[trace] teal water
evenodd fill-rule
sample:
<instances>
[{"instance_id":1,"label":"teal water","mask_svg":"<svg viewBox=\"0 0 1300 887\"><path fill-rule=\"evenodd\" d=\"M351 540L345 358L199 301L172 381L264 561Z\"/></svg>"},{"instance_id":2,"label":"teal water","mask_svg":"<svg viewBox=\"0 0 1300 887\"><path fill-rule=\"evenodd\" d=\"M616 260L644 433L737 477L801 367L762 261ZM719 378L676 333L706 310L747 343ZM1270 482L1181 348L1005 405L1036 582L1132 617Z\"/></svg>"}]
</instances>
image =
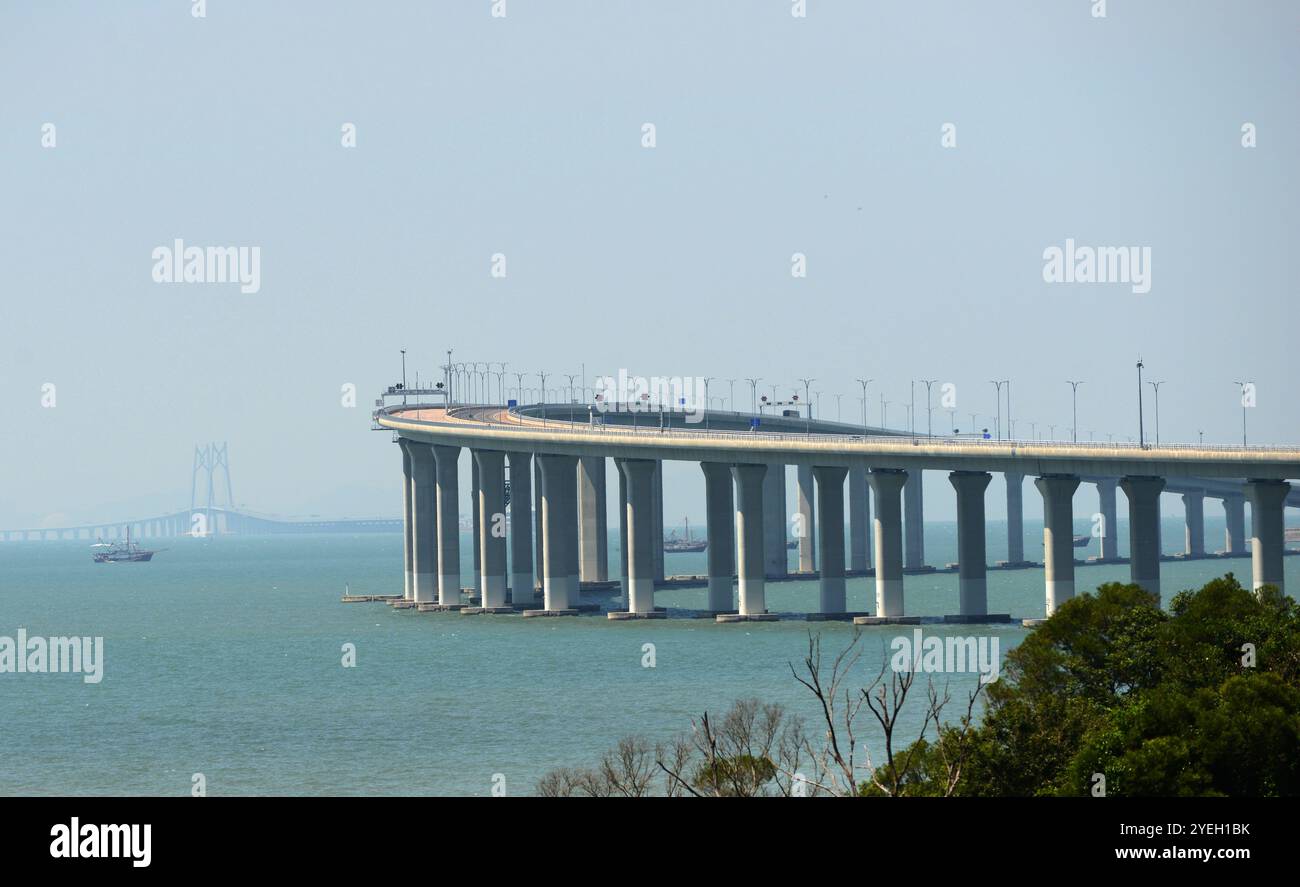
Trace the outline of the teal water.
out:
<instances>
[{"instance_id":1,"label":"teal water","mask_svg":"<svg viewBox=\"0 0 1300 887\"><path fill-rule=\"evenodd\" d=\"M627 732L666 740L706 709L717 713L745 695L780 702L812 719L811 698L792 679L787 663L803 657L810 629L821 632L828 655L851 638L850 625L794 621L736 626L686 618L616 624L596 617L533 620L395 611L382 604L342 604L344 582L356 593L401 592L401 538L386 536L175 539L149 564L95 565L84 542L0 543L0 635L104 636L104 676L100 685L86 685L77 674L0 674L0 716L6 749L0 757L0 794L189 794L192 773L204 773L209 794L489 794L494 774L503 774L509 794L530 793L538 776L555 766L588 765ZM1040 571L990 572L990 610L1041 616L1043 592ZM907 612L939 616L954 609L956 576L939 574L907 577ZM1165 596L1230 570L1249 576L1248 559L1163 565ZM816 606L815 582L769 584L769 608L804 612ZM863 685L871 679L896 628L865 629L865 654L854 675ZM955 559L955 526L927 525L927 560L939 564ZM926 627L926 632L997 636L1003 655L1025 635L1021 627ZM1079 568L1080 589L1127 576L1127 566ZM671 608L702 606L704 589L660 591L658 602ZM669 573L704 572L704 555L668 555ZM869 579L851 579L850 607L867 609ZM1005 530L989 524L990 560L1003 557ZM1287 559L1287 584L1300 589L1300 558ZM340 666L345 642L357 645L357 668ZM954 698L975 684L972 675L952 675ZM643 644L655 644L656 668L642 668ZM1182 536L1176 522L1166 523L1166 549ZM914 733L919 710L912 709L905 733Z\"/></svg>"}]
</instances>

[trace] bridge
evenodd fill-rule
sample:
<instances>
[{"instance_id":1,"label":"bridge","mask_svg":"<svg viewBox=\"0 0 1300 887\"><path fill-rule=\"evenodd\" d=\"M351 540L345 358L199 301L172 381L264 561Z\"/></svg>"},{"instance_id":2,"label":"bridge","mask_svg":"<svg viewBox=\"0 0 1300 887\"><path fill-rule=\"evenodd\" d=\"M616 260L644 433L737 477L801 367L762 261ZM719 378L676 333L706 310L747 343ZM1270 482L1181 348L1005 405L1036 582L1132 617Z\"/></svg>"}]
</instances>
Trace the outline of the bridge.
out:
<instances>
[{"instance_id":1,"label":"bridge","mask_svg":"<svg viewBox=\"0 0 1300 887\"><path fill-rule=\"evenodd\" d=\"M312 534L317 533L362 533L399 532L402 527L402 520L377 518L328 520L319 518L295 519L259 513L234 506L227 443L195 446L191 485L191 508L142 518L56 527L44 527L0 530L0 541L97 540L125 539L128 529L133 539L159 539L183 536ZM226 505L220 505L218 491L224 489ZM224 474L223 483L218 483L219 474ZM201 492L206 487L206 498Z\"/></svg>"},{"instance_id":2,"label":"bridge","mask_svg":"<svg viewBox=\"0 0 1300 887\"><path fill-rule=\"evenodd\" d=\"M449 405L440 403L388 405L381 399L374 414L375 428L391 430L403 456L405 591L395 606L471 613L578 614L580 582L607 582L606 459L618 468L620 579L627 610L608 614L614 619L663 617L653 598L663 574L662 461L695 461L701 468L707 516L708 608L720 622L775 619L765 606L765 581L786 576L786 469L793 465L797 475L799 569L819 579L818 617L870 623L920 620L905 608L905 574L926 571L922 529L922 472L946 471L957 500L959 593L954 621L1004 621L1006 614L988 614L984 495L996 471L1007 481L1008 555L993 566L1030 567L1023 553L1022 482L1029 475L1043 500L1045 613L1049 616L1074 594L1073 496L1085 481L1098 488L1102 561L1118 562L1117 489L1127 498L1131 580L1160 595L1159 497L1164 491L1181 492L1186 508L1185 558L1207 557L1202 507L1205 497L1222 499L1227 517L1223 556L1246 556L1245 502L1251 502L1252 587L1283 586L1284 506L1297 504L1287 479L1300 476L1300 448L1033 442L918 435L795 417L708 411L692 416L630 404ZM462 447L471 450L475 585L481 605L467 608L461 601L457 466ZM845 578L851 570L875 576L874 613L846 612ZM480 516L504 513L507 477L512 490L509 546Z\"/></svg>"}]
</instances>

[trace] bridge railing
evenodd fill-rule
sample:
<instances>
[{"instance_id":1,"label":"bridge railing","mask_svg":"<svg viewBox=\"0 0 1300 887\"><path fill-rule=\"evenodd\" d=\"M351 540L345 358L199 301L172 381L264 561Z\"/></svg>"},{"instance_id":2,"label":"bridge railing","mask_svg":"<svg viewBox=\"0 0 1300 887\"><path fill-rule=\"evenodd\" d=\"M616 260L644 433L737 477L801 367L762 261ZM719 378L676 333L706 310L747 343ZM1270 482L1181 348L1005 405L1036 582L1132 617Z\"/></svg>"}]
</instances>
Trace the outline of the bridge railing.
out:
<instances>
[{"instance_id":1,"label":"bridge railing","mask_svg":"<svg viewBox=\"0 0 1300 887\"><path fill-rule=\"evenodd\" d=\"M569 418L546 418L520 412L520 407L491 407L495 412L504 409L515 422L501 422L500 427L552 434L564 434L578 431L616 436L649 437L729 441L759 440L816 442L831 444L847 441L891 443L910 442L914 445L957 449L1040 448L1075 450L1082 453L1099 450L1118 452L1149 452L1153 450L1185 452L1236 453L1279 453L1294 452L1299 448L1291 446L1238 446L1168 443L1140 445L1135 442L1106 441L1074 442L970 438L901 433L885 434L853 434L848 432L782 431L719 429L688 429L673 425L660 427L657 423L657 413L636 411L634 415L646 417L648 425L598 422L577 422ZM487 422L478 412L487 408L482 406L458 405L447 411L448 415L461 420ZM421 423L454 428L459 423L420 419ZM390 408L380 412L390 415L400 412L402 408ZM618 410L619 415L632 415L632 411Z\"/></svg>"}]
</instances>

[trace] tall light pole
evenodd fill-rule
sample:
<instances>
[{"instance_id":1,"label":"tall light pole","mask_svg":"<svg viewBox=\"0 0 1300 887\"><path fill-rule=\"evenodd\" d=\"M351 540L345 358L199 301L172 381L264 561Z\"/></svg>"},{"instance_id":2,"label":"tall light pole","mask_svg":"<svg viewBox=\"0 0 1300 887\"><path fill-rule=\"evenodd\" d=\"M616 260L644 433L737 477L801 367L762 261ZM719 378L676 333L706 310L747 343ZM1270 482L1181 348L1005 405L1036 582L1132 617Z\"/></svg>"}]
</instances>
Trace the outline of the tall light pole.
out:
<instances>
[{"instance_id":1,"label":"tall light pole","mask_svg":"<svg viewBox=\"0 0 1300 887\"><path fill-rule=\"evenodd\" d=\"M1159 400L1158 396L1159 386L1165 383L1163 379L1159 381L1147 381L1153 386L1155 401L1155 443L1158 448L1160 442L1159 427Z\"/></svg>"},{"instance_id":2,"label":"tall light pole","mask_svg":"<svg viewBox=\"0 0 1300 887\"><path fill-rule=\"evenodd\" d=\"M563 374L569 381L568 392L569 390L569 402L574 403L574 395L575 381L578 377L578 374Z\"/></svg>"},{"instance_id":3,"label":"tall light pole","mask_svg":"<svg viewBox=\"0 0 1300 887\"><path fill-rule=\"evenodd\" d=\"M842 415L841 402L842 394L836 392L835 396L837 403L837 421L842 421Z\"/></svg>"},{"instance_id":4,"label":"tall light pole","mask_svg":"<svg viewBox=\"0 0 1300 887\"><path fill-rule=\"evenodd\" d=\"M537 374L540 380L541 386L541 400L543 424L545 427L546 423L546 382L547 372L540 370Z\"/></svg>"},{"instance_id":5,"label":"tall light pole","mask_svg":"<svg viewBox=\"0 0 1300 887\"><path fill-rule=\"evenodd\" d=\"M996 393L997 407L995 428L997 439L1001 441L1001 386L1007 382L1004 380L989 380L989 383L995 386Z\"/></svg>"},{"instance_id":6,"label":"tall light pole","mask_svg":"<svg viewBox=\"0 0 1300 887\"><path fill-rule=\"evenodd\" d=\"M1077 426L1077 389L1079 385L1084 384L1084 380L1066 380L1072 387L1073 409L1073 414L1072 436L1073 442L1078 443Z\"/></svg>"},{"instance_id":7,"label":"tall light pole","mask_svg":"<svg viewBox=\"0 0 1300 887\"><path fill-rule=\"evenodd\" d=\"M1145 449L1144 438L1144 421L1142 399L1142 372L1144 365L1140 357L1136 365L1138 377L1139 411L1139 444L1140 448Z\"/></svg>"},{"instance_id":8,"label":"tall light pole","mask_svg":"<svg viewBox=\"0 0 1300 887\"><path fill-rule=\"evenodd\" d=\"M446 400L449 404L452 400L451 396L452 380L452 349L447 349L447 363L445 367L445 381L447 389L447 395Z\"/></svg>"},{"instance_id":9,"label":"tall light pole","mask_svg":"<svg viewBox=\"0 0 1300 887\"><path fill-rule=\"evenodd\" d=\"M735 412L734 397L734 386L737 380L733 378L726 379L729 383L729 389L728 408L730 412Z\"/></svg>"},{"instance_id":10,"label":"tall light pole","mask_svg":"<svg viewBox=\"0 0 1300 887\"><path fill-rule=\"evenodd\" d=\"M711 409L711 405L709 397L709 388L711 381L716 380L716 377L704 377L705 395L705 430L709 430L709 410Z\"/></svg>"},{"instance_id":11,"label":"tall light pole","mask_svg":"<svg viewBox=\"0 0 1300 887\"><path fill-rule=\"evenodd\" d=\"M1010 379L1002 380L1007 387L1006 404L1007 404L1008 440L1014 435L1014 426L1012 418L1011 403L1011 396Z\"/></svg>"},{"instance_id":12,"label":"tall light pole","mask_svg":"<svg viewBox=\"0 0 1300 887\"><path fill-rule=\"evenodd\" d=\"M513 373L517 378L517 398L522 404L523 398L523 393L522 382L523 378L526 374L523 372L517 372Z\"/></svg>"},{"instance_id":13,"label":"tall light pole","mask_svg":"<svg viewBox=\"0 0 1300 887\"><path fill-rule=\"evenodd\" d=\"M751 407L751 413L756 416L758 412L757 389L757 384L761 381L761 377L749 378L744 379L751 385L751 396L752 400Z\"/></svg>"},{"instance_id":14,"label":"tall light pole","mask_svg":"<svg viewBox=\"0 0 1300 887\"><path fill-rule=\"evenodd\" d=\"M863 405L862 409L864 432L865 435L868 426L866 413L867 405L867 385L874 379L865 379L859 378L855 380L862 386L863 394Z\"/></svg>"},{"instance_id":15,"label":"tall light pole","mask_svg":"<svg viewBox=\"0 0 1300 887\"><path fill-rule=\"evenodd\" d=\"M406 370L405 361L406 349L401 349L403 398L402 399L403 405L406 405L407 401L406 390Z\"/></svg>"},{"instance_id":16,"label":"tall light pole","mask_svg":"<svg viewBox=\"0 0 1300 887\"><path fill-rule=\"evenodd\" d=\"M921 380L927 386L927 437L932 437L932 417L931 394L931 386L939 380Z\"/></svg>"},{"instance_id":17,"label":"tall light pole","mask_svg":"<svg viewBox=\"0 0 1300 887\"><path fill-rule=\"evenodd\" d=\"M810 389L811 384L816 379L799 379L799 381L805 385L805 397L807 404L806 431L810 433L810 426L812 415L812 407Z\"/></svg>"},{"instance_id":18,"label":"tall light pole","mask_svg":"<svg viewBox=\"0 0 1300 887\"><path fill-rule=\"evenodd\" d=\"M1242 415L1242 445L1244 449L1247 445L1246 422L1246 418L1247 396L1246 398L1247 385L1252 384L1248 381L1233 381L1238 385L1241 397Z\"/></svg>"},{"instance_id":19,"label":"tall light pole","mask_svg":"<svg viewBox=\"0 0 1300 887\"><path fill-rule=\"evenodd\" d=\"M883 391L881 397L881 425L882 429L887 429L887 407L890 402L884 398Z\"/></svg>"}]
</instances>

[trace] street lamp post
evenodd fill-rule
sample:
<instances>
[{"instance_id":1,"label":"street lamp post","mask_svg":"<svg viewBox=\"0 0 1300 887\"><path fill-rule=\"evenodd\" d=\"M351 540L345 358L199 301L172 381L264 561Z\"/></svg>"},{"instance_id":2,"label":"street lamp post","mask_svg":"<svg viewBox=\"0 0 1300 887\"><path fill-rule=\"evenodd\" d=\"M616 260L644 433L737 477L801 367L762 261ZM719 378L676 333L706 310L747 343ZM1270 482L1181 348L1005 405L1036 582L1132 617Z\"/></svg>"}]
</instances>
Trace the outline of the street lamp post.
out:
<instances>
[{"instance_id":1,"label":"street lamp post","mask_svg":"<svg viewBox=\"0 0 1300 887\"><path fill-rule=\"evenodd\" d=\"M1160 443L1159 422L1159 398L1158 394L1160 385L1164 384L1164 380L1158 381L1150 381L1147 383L1153 386L1155 402L1155 445L1158 447Z\"/></svg>"},{"instance_id":2,"label":"street lamp post","mask_svg":"<svg viewBox=\"0 0 1300 887\"><path fill-rule=\"evenodd\" d=\"M751 385L751 396L752 400L751 405L751 413L757 415L758 411L757 386L758 382L761 381L761 377L756 378L748 378L744 379Z\"/></svg>"},{"instance_id":3,"label":"street lamp post","mask_svg":"<svg viewBox=\"0 0 1300 887\"><path fill-rule=\"evenodd\" d=\"M1084 380L1066 380L1072 387L1073 409L1073 414L1072 436L1073 442L1078 443L1077 426L1077 389L1079 385L1084 384Z\"/></svg>"},{"instance_id":4,"label":"street lamp post","mask_svg":"<svg viewBox=\"0 0 1300 887\"><path fill-rule=\"evenodd\" d=\"M995 385L997 403L995 428L997 439L1001 441L1001 385L1006 384L1006 380L989 380L989 383Z\"/></svg>"},{"instance_id":5,"label":"street lamp post","mask_svg":"<svg viewBox=\"0 0 1300 887\"><path fill-rule=\"evenodd\" d=\"M867 419L866 415L867 403L867 385L874 380L859 378L855 380L862 386L863 394L862 404L863 402L862 413L863 417L864 435L867 431Z\"/></svg>"},{"instance_id":6,"label":"street lamp post","mask_svg":"<svg viewBox=\"0 0 1300 887\"><path fill-rule=\"evenodd\" d=\"M1139 358L1136 366L1138 377L1139 411L1139 444L1140 448L1145 449L1144 436L1144 420L1142 398L1142 371L1144 367L1143 361Z\"/></svg>"},{"instance_id":7,"label":"street lamp post","mask_svg":"<svg viewBox=\"0 0 1300 887\"><path fill-rule=\"evenodd\" d=\"M1242 415L1242 444L1243 448L1247 446L1246 419L1247 395L1246 397L1247 385L1252 384L1248 381L1235 381L1239 388L1241 397Z\"/></svg>"},{"instance_id":8,"label":"street lamp post","mask_svg":"<svg viewBox=\"0 0 1300 887\"><path fill-rule=\"evenodd\" d=\"M932 437L932 417L931 394L931 386L939 380L921 380L926 385L927 391L927 437Z\"/></svg>"},{"instance_id":9,"label":"street lamp post","mask_svg":"<svg viewBox=\"0 0 1300 887\"><path fill-rule=\"evenodd\" d=\"M817 379L799 379L799 381L805 385L805 399L807 403L806 431L810 433L810 426L812 415L812 408L810 388L811 383Z\"/></svg>"},{"instance_id":10,"label":"street lamp post","mask_svg":"<svg viewBox=\"0 0 1300 887\"><path fill-rule=\"evenodd\" d=\"M540 380L541 386L541 401L543 424L545 428L546 422L546 380L548 373L540 370L537 374Z\"/></svg>"},{"instance_id":11,"label":"street lamp post","mask_svg":"<svg viewBox=\"0 0 1300 887\"><path fill-rule=\"evenodd\" d=\"M401 349L403 398L402 399L403 405L407 405L406 386L406 367L405 363L406 349Z\"/></svg>"}]
</instances>

